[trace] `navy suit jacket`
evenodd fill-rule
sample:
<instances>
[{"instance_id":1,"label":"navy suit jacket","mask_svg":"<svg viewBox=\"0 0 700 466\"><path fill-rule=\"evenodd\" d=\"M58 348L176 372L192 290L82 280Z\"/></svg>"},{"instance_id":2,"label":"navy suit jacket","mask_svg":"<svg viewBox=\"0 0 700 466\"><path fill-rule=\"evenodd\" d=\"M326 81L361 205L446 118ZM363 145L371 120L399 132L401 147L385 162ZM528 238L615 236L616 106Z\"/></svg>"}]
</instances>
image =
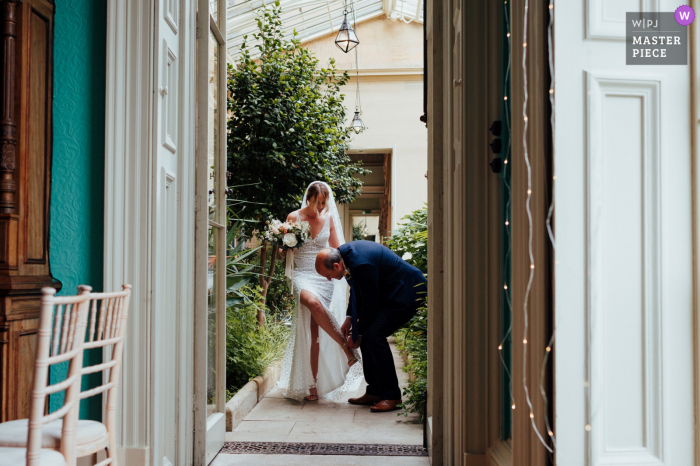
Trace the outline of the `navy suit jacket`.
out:
<instances>
[{"instance_id":1,"label":"navy suit jacket","mask_svg":"<svg viewBox=\"0 0 700 466\"><path fill-rule=\"evenodd\" d=\"M411 312L417 308L422 297L420 293L426 290L426 279L420 270L406 262L388 248L375 242L365 241L353 241L340 246L339 250L345 266L350 272L351 295L348 306L347 315L351 316L353 341L357 341L359 337L381 310L407 311Z\"/></svg>"}]
</instances>

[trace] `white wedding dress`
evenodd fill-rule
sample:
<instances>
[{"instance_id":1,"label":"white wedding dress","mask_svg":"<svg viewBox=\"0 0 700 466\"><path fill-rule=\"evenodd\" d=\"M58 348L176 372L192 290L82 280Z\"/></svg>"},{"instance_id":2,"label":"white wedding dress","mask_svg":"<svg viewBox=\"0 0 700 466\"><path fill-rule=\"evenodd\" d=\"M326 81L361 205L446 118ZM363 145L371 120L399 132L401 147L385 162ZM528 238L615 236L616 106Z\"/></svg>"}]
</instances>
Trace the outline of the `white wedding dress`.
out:
<instances>
[{"instance_id":1,"label":"white wedding dress","mask_svg":"<svg viewBox=\"0 0 700 466\"><path fill-rule=\"evenodd\" d=\"M329 246L328 242L330 235L330 220L332 216L340 244L344 242L340 221L330 188L326 185L331 194L328 201L329 211L322 229L315 238L309 238L301 248L287 251L287 275L292 279L295 304L290 335L278 384L285 397L301 401L306 396L310 394L309 388L315 384L310 364L310 354L311 338L310 326L311 314L308 308L300 303L299 297L302 290L310 292L317 297L328 314L332 323L338 330L345 319L347 298L347 284L345 279L330 281L318 274L315 269L316 255L320 250ZM349 368L347 358L340 345L329 336L323 329L319 328L319 360L316 387L319 397L339 401L349 392L357 390L363 378L361 361ZM302 207L307 204L305 194Z\"/></svg>"}]
</instances>

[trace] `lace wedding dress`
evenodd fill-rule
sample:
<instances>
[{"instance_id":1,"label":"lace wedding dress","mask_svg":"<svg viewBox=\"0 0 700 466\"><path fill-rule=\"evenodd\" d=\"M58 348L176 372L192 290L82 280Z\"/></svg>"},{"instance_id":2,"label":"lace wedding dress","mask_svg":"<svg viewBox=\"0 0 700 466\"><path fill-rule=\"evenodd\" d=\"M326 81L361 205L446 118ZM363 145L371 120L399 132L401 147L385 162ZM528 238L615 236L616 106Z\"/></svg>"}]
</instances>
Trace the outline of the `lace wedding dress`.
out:
<instances>
[{"instance_id":1,"label":"lace wedding dress","mask_svg":"<svg viewBox=\"0 0 700 466\"><path fill-rule=\"evenodd\" d=\"M330 281L318 274L315 269L316 254L322 249L327 247L330 234L330 217L334 220L335 230L342 245L344 240L340 221L330 188L326 185L330 194L327 202L329 211L322 229L315 238L309 238L301 248L287 252L287 275L292 279L295 304L290 335L278 384L285 397L301 401L306 396L310 394L309 388L315 384L310 364L311 333L310 328L311 314L308 308L300 303L300 292L305 290L315 295L319 300L328 314L331 321L339 332L346 315L347 284L345 279ZM316 386L319 397L339 401L346 393L357 390L363 378L361 361L349 368L347 358L340 345L329 336L323 329L319 328L319 362ZM302 207L307 204L305 194Z\"/></svg>"}]
</instances>

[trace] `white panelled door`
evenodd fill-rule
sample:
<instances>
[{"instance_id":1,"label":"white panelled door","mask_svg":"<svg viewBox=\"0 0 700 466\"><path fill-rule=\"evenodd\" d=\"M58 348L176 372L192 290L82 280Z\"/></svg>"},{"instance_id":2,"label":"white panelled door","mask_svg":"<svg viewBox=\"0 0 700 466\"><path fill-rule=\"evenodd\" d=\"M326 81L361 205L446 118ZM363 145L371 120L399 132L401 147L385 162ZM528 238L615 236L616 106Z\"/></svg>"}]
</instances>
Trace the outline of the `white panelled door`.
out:
<instances>
[{"instance_id":1,"label":"white panelled door","mask_svg":"<svg viewBox=\"0 0 700 466\"><path fill-rule=\"evenodd\" d=\"M153 361L151 372L153 413L153 464L166 466L190 464L192 453L192 375L191 356L194 268L193 264L194 224L193 206L194 192L194 156L193 149L195 121L191 114L194 102L194 72L194 35L193 0L157 0L155 11L154 59L155 117L153 132L154 160L152 184L154 202L152 246L154 252L153 263Z\"/></svg>"},{"instance_id":2,"label":"white panelled door","mask_svg":"<svg viewBox=\"0 0 700 466\"><path fill-rule=\"evenodd\" d=\"M668 0L577 0L555 2L555 90L556 106L555 151L556 247L555 272L556 366L555 370L557 461L558 465L694 465L692 283L690 99L690 70L688 66L625 66L625 13L639 10L673 12L681 3Z\"/></svg>"}]
</instances>

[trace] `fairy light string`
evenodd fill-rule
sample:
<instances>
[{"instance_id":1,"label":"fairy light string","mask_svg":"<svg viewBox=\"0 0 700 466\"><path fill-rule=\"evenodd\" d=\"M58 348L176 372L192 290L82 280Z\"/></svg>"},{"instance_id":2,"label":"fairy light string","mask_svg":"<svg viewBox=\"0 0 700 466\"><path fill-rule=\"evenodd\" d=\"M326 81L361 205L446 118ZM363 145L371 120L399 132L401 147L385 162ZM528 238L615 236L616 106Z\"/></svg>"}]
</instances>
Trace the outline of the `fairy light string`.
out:
<instances>
[{"instance_id":1,"label":"fairy light string","mask_svg":"<svg viewBox=\"0 0 700 466\"><path fill-rule=\"evenodd\" d=\"M549 362L555 339L555 330L554 328L546 347L540 377L540 391L544 404L544 417L547 433L551 440L553 448L556 449L556 440L553 428L549 419L549 401L546 389L546 369ZM549 11L548 34L548 61L550 80L550 88L548 93L550 104L550 121L552 138L554 137L555 125L554 76L553 53L553 0L549 0L548 13ZM556 244L552 226L552 220L554 209L554 191L552 188L552 193L546 221L546 226L553 253L556 253ZM553 174L552 186L557 178ZM552 150L554 153L554 141L552 140Z\"/></svg>"},{"instance_id":2,"label":"fairy light string","mask_svg":"<svg viewBox=\"0 0 700 466\"><path fill-rule=\"evenodd\" d=\"M549 452L553 453L552 449L547 443L536 425L533 406L527 382L527 366L528 343L527 339L529 327L528 303L534 277L535 264L533 250L533 222L531 206L532 194L532 168L529 156L527 140L528 122L527 108L529 95L528 94L527 55L527 44L529 0L525 0L523 23L523 54L522 61L524 94L522 115L524 123L523 132L523 154L527 172L527 186L526 209L528 221L528 253L530 264L529 276L524 298L523 311L524 320L523 337L523 385L525 393L526 402L528 406L530 422L533 429L540 441Z\"/></svg>"},{"instance_id":3,"label":"fairy light string","mask_svg":"<svg viewBox=\"0 0 700 466\"><path fill-rule=\"evenodd\" d=\"M509 180L510 172L508 171L511 152L512 139L510 106L507 104L510 92L511 54L510 11L508 4L508 0L504 0L503 15L505 26L507 46L507 59L502 86L502 92L504 103L502 120L508 135L504 152L503 165L501 179L506 199L504 210L504 234L506 239L504 243L505 249L502 260L502 270L510 272L511 248L511 237L510 233L511 217L511 186ZM505 330L498 346L498 352L503 371L507 374L509 403L511 410L515 409L513 390L513 379L509 365L504 358L504 347L510 350L512 346L512 307L511 292L509 288L509 278L504 276L503 289L503 295L506 306L504 310L508 318L508 326Z\"/></svg>"}]
</instances>

